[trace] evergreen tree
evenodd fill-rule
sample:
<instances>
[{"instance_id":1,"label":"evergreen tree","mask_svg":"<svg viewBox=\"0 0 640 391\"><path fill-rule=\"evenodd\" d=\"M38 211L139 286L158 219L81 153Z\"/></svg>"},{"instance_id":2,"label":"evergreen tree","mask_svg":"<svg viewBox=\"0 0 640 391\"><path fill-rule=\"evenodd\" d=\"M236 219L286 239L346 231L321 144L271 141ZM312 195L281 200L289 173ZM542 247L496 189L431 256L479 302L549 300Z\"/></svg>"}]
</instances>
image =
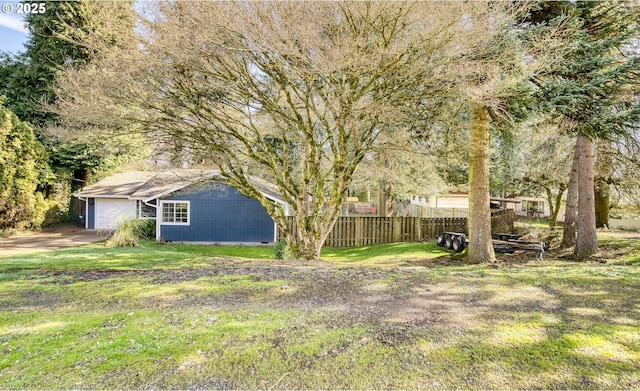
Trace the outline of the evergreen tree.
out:
<instances>
[{"instance_id":1,"label":"evergreen tree","mask_svg":"<svg viewBox=\"0 0 640 391\"><path fill-rule=\"evenodd\" d=\"M638 82L640 58L631 48L632 43L638 39L637 7L634 3L617 1L601 2L584 2L562 3L561 8L554 2L540 2L540 12L532 19L543 24L560 13L569 13L572 17L572 35L562 63L547 75L547 79L541 83L538 98L549 115L558 119L562 129L577 138L576 147L578 159L576 178L570 182L570 194L574 193L571 186L578 186L577 224L578 230L577 240L571 224L566 224L564 242L568 244L576 243L575 255L586 257L597 252L594 200L595 139L611 139L616 134L625 133L632 124L639 122L640 110L631 90ZM566 216L570 220L575 212L567 208ZM568 205L574 205L573 200L568 200Z\"/></svg>"},{"instance_id":2,"label":"evergreen tree","mask_svg":"<svg viewBox=\"0 0 640 391\"><path fill-rule=\"evenodd\" d=\"M13 228L37 228L44 221L45 213L45 204L43 195L38 190L38 184L45 183L50 173L47 164L47 158L44 148L36 139L32 128L27 124L19 120L17 116L2 106L2 102L0 99L0 229Z\"/></svg>"},{"instance_id":3,"label":"evergreen tree","mask_svg":"<svg viewBox=\"0 0 640 391\"><path fill-rule=\"evenodd\" d=\"M62 38L75 29L79 31L86 28L89 19L82 1L45 1L46 12L27 14L26 21L30 36L26 46L25 53L14 57L4 54L1 63L0 76L5 83L1 92L7 96L6 106L16 114L21 120L26 121L38 127L42 127L55 120L55 114L45 111L44 106L55 101L55 95L53 91L54 81L68 66L85 64L88 60L89 52L70 41Z\"/></svg>"},{"instance_id":4,"label":"evergreen tree","mask_svg":"<svg viewBox=\"0 0 640 391\"><path fill-rule=\"evenodd\" d=\"M72 128L67 124L61 122L53 107L58 98L56 94L56 80L69 70L84 67L101 54L100 50L118 44L133 34L134 13L131 1L97 2L80 0L76 1L44 1L46 12L28 14L26 20L30 34L25 53L18 56L2 54L0 58L0 93L6 96L6 106L22 120L33 124L36 135L48 151L49 163L59 177L58 181L71 181L71 193L77 190L87 181L89 172L124 161L129 157L134 156L141 150L139 141L134 142L106 137L97 138L86 135L86 126ZM88 35L101 41L101 45L89 46L84 44Z\"/></svg>"}]
</instances>

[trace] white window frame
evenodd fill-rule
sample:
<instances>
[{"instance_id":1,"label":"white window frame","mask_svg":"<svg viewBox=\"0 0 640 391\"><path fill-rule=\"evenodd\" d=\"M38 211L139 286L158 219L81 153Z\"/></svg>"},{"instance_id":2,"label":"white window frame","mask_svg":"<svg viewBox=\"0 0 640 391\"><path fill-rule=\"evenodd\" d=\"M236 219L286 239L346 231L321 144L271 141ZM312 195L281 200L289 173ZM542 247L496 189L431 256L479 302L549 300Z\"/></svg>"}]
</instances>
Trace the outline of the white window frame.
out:
<instances>
[{"instance_id":1,"label":"white window frame","mask_svg":"<svg viewBox=\"0 0 640 391\"><path fill-rule=\"evenodd\" d=\"M190 214L191 212L190 201L186 200L167 200L165 201L160 201L160 207L157 212L156 217L161 225L180 225L185 226L190 225ZM183 203L187 205L187 222L175 222L175 204L179 203ZM164 221L164 204L174 204L174 222L168 222Z\"/></svg>"}]
</instances>

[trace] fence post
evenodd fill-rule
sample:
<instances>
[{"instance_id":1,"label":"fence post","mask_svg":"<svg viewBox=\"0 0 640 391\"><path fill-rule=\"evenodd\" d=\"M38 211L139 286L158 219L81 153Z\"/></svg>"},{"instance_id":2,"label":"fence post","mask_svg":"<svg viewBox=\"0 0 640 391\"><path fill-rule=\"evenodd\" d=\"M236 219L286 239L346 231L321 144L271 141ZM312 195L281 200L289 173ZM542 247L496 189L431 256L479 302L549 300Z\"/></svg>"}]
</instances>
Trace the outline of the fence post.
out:
<instances>
[{"instance_id":1,"label":"fence post","mask_svg":"<svg viewBox=\"0 0 640 391\"><path fill-rule=\"evenodd\" d=\"M400 240L401 228L402 218L400 217L395 217L391 220L393 232L392 235L392 242L399 242Z\"/></svg>"},{"instance_id":2,"label":"fence post","mask_svg":"<svg viewBox=\"0 0 640 391\"><path fill-rule=\"evenodd\" d=\"M354 222L355 224L355 246L357 247L361 247L363 242L362 225L362 217L356 217Z\"/></svg>"}]
</instances>

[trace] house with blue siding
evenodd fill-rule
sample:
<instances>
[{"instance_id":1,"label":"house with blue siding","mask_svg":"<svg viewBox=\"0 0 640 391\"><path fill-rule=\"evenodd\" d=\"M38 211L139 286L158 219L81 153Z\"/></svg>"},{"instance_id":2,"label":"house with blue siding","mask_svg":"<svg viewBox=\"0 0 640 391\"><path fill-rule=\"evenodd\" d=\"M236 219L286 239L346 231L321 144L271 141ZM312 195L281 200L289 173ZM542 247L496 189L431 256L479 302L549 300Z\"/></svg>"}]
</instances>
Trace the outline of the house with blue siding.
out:
<instances>
[{"instance_id":1,"label":"house with blue siding","mask_svg":"<svg viewBox=\"0 0 640 391\"><path fill-rule=\"evenodd\" d=\"M175 169L160 172L144 171L133 171L117 173L83 189L76 196L85 203L84 225L86 229L113 230L122 219L154 219L156 223L156 239L168 241L210 243L272 243L276 241L277 229L276 224L257 200L242 195L239 191L225 183L217 171ZM275 186L261 179L252 177L248 180L271 202L282 204L286 211L287 205Z\"/></svg>"}]
</instances>

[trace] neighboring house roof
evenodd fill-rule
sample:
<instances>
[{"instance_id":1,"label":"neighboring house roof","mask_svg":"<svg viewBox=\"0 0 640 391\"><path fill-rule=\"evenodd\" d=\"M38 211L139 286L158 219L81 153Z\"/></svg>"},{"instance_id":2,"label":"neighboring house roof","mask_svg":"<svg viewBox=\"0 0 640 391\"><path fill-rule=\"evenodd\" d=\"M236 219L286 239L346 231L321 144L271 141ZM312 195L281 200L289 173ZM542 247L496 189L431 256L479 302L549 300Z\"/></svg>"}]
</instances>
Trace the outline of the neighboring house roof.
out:
<instances>
[{"instance_id":1,"label":"neighboring house roof","mask_svg":"<svg viewBox=\"0 0 640 391\"><path fill-rule=\"evenodd\" d=\"M138 171L120 172L103 179L96 183L81 190L76 196L86 198L121 198L141 200L146 202L169 195L186 187L207 180L216 179L221 174L216 170L182 169L172 169L160 172L148 171ZM276 186L258 178L252 177L248 179L256 189L268 198L279 203L285 203Z\"/></svg>"}]
</instances>

